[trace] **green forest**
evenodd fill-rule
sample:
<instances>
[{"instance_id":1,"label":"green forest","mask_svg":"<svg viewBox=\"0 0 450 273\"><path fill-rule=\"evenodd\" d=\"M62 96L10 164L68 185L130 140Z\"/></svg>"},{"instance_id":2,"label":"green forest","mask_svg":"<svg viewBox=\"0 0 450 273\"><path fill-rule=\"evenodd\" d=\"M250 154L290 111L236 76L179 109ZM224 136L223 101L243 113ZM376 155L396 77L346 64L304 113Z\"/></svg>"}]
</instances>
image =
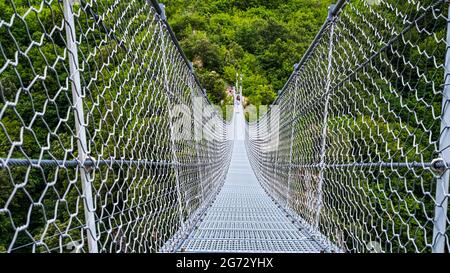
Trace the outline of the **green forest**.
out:
<instances>
[{"instance_id":1,"label":"green forest","mask_svg":"<svg viewBox=\"0 0 450 273\"><path fill-rule=\"evenodd\" d=\"M281 89L292 72L294 64L299 61L327 17L327 10L332 0L293 0L289 1L273 0L253 0L249 1L233 0L166 0L161 2L165 4L168 21L187 56L193 63L195 70L208 94L210 100L214 103L227 103L225 89L235 84L237 73L242 74L243 80L243 95L248 98L248 102L256 106L263 105L268 105L273 102L277 95L277 91Z\"/></svg>"},{"instance_id":2,"label":"green forest","mask_svg":"<svg viewBox=\"0 0 450 273\"><path fill-rule=\"evenodd\" d=\"M141 158L144 152L149 159L170 160L169 131L166 112L165 93L153 75L161 73L162 61L143 49L162 50L150 34L158 29L147 5L142 7L142 1L119 1L111 14L109 8L115 1L104 0L91 7L84 1L74 5L79 61L82 67L81 84L86 96L84 101L90 157L97 159L122 158ZM243 76L244 94L252 104L258 105L271 103L301 57L325 19L329 1L296 0L292 1L181 1L165 1L168 20L212 102L225 105L229 99L225 94L226 87L234 85L237 72ZM39 0L0 0L1 19L11 23L0 26L0 64L1 70L0 123L0 158L44 160L74 160L78 155L70 84L66 34L62 2L53 1L49 3ZM85 232L80 229L84 221L83 202L79 168L44 165L29 166L25 164L0 168L0 252L11 251L27 252L68 251L58 247L85 240ZM146 246L155 252L177 229L177 201L174 191L174 170L149 168L97 166L92 176L95 198L98 203L97 213L104 251L122 247L115 237L131 238L133 230L121 231L119 223L124 220L118 211L132 209L138 215L147 209L152 213L145 214L153 238ZM138 190L149 197L148 202L136 205L123 200L123 195ZM191 160L191 146L181 143L178 156ZM133 112L137 105L153 112ZM157 205L163 208L163 212L150 208ZM117 28L113 35L109 34L113 25ZM100 22L98 14L107 14ZM146 73L141 73L143 67L147 68ZM140 234L146 240L147 233Z\"/></svg>"},{"instance_id":3,"label":"green forest","mask_svg":"<svg viewBox=\"0 0 450 273\"><path fill-rule=\"evenodd\" d=\"M73 8L85 122L89 158L100 161L137 160L145 161L145 166L129 164L80 165L77 161L80 154L71 73L63 1L23 0L0 0L0 252L66 252L63 246L86 241L83 179L92 183L99 248L103 252L128 251L156 252L178 231L182 224L201 203L199 180L201 169L188 164L204 163L203 168L211 168L208 187L213 188L225 162L214 162L226 148L223 143L172 139L170 109L172 102L185 104L191 107L194 93L200 90L150 2L145 0L127 1L76 1ZM329 38L329 32L320 40L297 81L278 102L283 108L282 144L267 159L271 167L276 168L280 162L305 166L293 169L292 208L307 220L315 218L318 210L308 202L316 196L316 187L323 179L324 209L319 214L321 231L329 231L331 239L350 251L365 251L365 240L381 240L385 251L430 251L437 172L430 166L410 167L409 163L429 163L440 156L441 114L443 84L447 4L433 0L411 1L388 1L389 5L367 7L367 1L356 0L351 2L336 24L336 35ZM242 75L243 94L249 104L257 106L271 104L325 21L332 0L163 0L168 21L212 103L224 106L231 102L226 90L235 85L238 75ZM272 170L281 177L275 187L288 181L287 171ZM327 163L348 165L321 170L322 155ZM333 44L332 73L328 73L330 40ZM354 168L353 163L369 164L369 167ZM189 181L178 190L179 179ZM189 209L179 208L183 201ZM86 242L80 251L87 251Z\"/></svg>"}]
</instances>

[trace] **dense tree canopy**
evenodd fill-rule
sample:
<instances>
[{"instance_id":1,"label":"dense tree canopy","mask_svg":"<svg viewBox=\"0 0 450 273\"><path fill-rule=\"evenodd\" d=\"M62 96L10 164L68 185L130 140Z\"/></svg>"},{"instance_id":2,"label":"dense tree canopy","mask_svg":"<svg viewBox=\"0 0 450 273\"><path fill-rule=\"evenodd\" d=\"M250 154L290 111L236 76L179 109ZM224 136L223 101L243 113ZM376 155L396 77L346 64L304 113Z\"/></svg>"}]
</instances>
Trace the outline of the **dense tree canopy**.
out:
<instances>
[{"instance_id":1,"label":"dense tree canopy","mask_svg":"<svg viewBox=\"0 0 450 273\"><path fill-rule=\"evenodd\" d=\"M243 93L253 105L269 104L275 99L277 90L281 89L292 71L294 63L298 62L302 55L309 46L316 33L325 20L331 0L295 0L291 1L271 0L253 0L249 1L235 0L206 0L198 1L176 0L165 0L168 19L188 58L192 60L197 73L208 92L210 99L217 104L224 99L226 85L233 85L236 80L236 73L243 73Z\"/></svg>"},{"instance_id":2,"label":"dense tree canopy","mask_svg":"<svg viewBox=\"0 0 450 273\"><path fill-rule=\"evenodd\" d=\"M423 11L410 1L396 1L395 13L390 5L378 10L385 21L374 15L360 16L354 10L365 11L362 0L354 0L343 23L347 26L334 46L342 52L351 46L378 53L369 63L364 52L356 51L334 60L336 79L352 74L331 99L325 124L320 104L293 123L293 158L312 153L308 163L317 164L320 160L322 126L327 126L325 160L333 163L430 162L437 158L444 72L441 64L445 56L446 17L439 15L438 7L428 10L423 19L417 19ZM150 34L158 32L148 9L140 10L142 3L136 0L131 10L127 1L104 0L91 9L89 3L75 3L74 8L78 45L78 52L90 156L95 159L155 159L163 162L171 160L171 144L166 85L159 83L161 76L169 74L170 80L180 80L179 75L160 71L175 67L161 65L161 58L147 53L153 50L163 56L161 46ZM310 44L326 17L330 0L164 0L168 20L193 66L211 101L224 105L230 100L224 90L235 83L237 74L243 74L243 91L249 102L257 106L271 103ZM63 5L61 1L25 0L0 0L0 20L4 22L0 28L0 164L6 159L75 160L79 155L75 122ZM325 200L321 216L322 227L343 227L349 250L355 246L354 233L360 233L365 219L347 215L367 215L371 229L366 231L367 237L377 236L388 243L387 250L428 251L432 225L436 177L428 169L394 168L384 169L372 168L364 172L337 172L333 169L325 174L325 189L332 198ZM83 205L80 168L61 166L30 165L4 166L0 169L0 251L51 251L70 241L85 240ZM124 188L151 197L148 206L146 231L153 233L148 245L155 251L178 229L178 197L165 198L177 194L174 166L169 170L153 168L147 172L135 166L121 168L104 165L95 169L91 180L98 203L99 230L113 250L120 241L107 236L135 239L136 234L129 231L119 234L124 219L114 211L130 211L128 206L139 209L133 198L124 198ZM315 86L302 90L319 102L325 88ZM332 191L333 184L342 189L355 189L343 198ZM180 145L175 154L182 158L189 154L190 145ZM315 62L310 62L310 74L319 73ZM163 173L164 183L153 177L154 171ZM355 40L354 34L363 30L369 35ZM117 26L114 39L105 26ZM375 34L371 21L383 26ZM307 177L297 170L299 184ZM157 226L173 228L158 234ZM421 0L422 5L430 5L435 0ZM102 25L95 14L105 14ZM346 196L356 196L354 206ZM134 111L135 107L145 107L146 111ZM412 27L405 31L409 19ZM447 6L440 12L447 15ZM143 178L137 184L135 176ZM38 241L41 248L33 249ZM361 70L354 67L364 63Z\"/></svg>"}]
</instances>

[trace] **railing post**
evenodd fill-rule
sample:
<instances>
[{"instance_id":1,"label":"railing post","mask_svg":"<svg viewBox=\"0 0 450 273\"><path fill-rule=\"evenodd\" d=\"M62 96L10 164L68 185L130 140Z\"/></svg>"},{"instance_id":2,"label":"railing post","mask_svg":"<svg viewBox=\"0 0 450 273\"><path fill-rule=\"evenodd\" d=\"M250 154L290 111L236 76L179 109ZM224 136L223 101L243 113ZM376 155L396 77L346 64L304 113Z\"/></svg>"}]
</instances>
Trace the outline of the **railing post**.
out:
<instances>
[{"instance_id":1,"label":"railing post","mask_svg":"<svg viewBox=\"0 0 450 273\"><path fill-rule=\"evenodd\" d=\"M281 181L280 180L278 176L278 169L279 163L278 165L279 147L280 146L279 139L275 144L272 138L273 134L279 134L280 132L278 131L274 133L274 131L272 121L273 121L272 117L273 113L271 111L270 113L268 123L271 125L267 127L267 133L269 140L269 145L273 147L274 150L275 148L275 159L274 157L273 162L271 165L272 170L271 170L274 175L272 179L271 178L271 183L278 186ZM258 120L259 118L260 112L258 109ZM282 199L282 195L280 192L280 196Z\"/></svg>"},{"instance_id":2,"label":"railing post","mask_svg":"<svg viewBox=\"0 0 450 273\"><path fill-rule=\"evenodd\" d=\"M199 99L200 105L197 105L197 96L194 88L191 88L191 98L193 112L192 113L193 122L192 120L193 128L193 140L195 144L195 147L198 167L198 171L201 194L201 199L203 203L205 200L204 190L203 183L204 183L202 162L201 162L199 153L200 151L198 141L202 141L203 136L202 131L203 128L198 128L198 126L203 126L202 121L203 123L203 101ZM199 125L196 118L202 119ZM194 72L190 69L191 73ZM197 110L200 111L198 114ZM200 133L200 136L197 135Z\"/></svg>"},{"instance_id":3,"label":"railing post","mask_svg":"<svg viewBox=\"0 0 450 273\"><path fill-rule=\"evenodd\" d=\"M326 149L327 128L328 118L328 113L330 94L331 83L332 65L333 56L332 55L333 47L334 29L333 12L336 5L332 5L329 7L329 11L327 20L330 25L330 35L329 40L328 55L327 59L328 61L327 72L327 76L325 88L325 96L324 111L323 124L321 138L320 160L319 169L320 167L319 175L318 192L317 205L317 209L315 223L317 229L319 229L320 215L323 203L322 196L323 195L322 191L324 176L325 165Z\"/></svg>"},{"instance_id":4,"label":"railing post","mask_svg":"<svg viewBox=\"0 0 450 273\"><path fill-rule=\"evenodd\" d=\"M293 149L295 122L295 115L297 104L297 96L296 87L293 91L294 95L293 109L292 116L292 120L290 124L291 128L290 143L289 158L288 175L286 199L287 199L286 206L286 208L289 208L290 203L291 191L291 183L292 177L291 179L292 171L292 163ZM294 72L297 73L299 68L298 64L297 63L294 67ZM294 86L297 87L297 78L295 78Z\"/></svg>"},{"instance_id":5,"label":"railing post","mask_svg":"<svg viewBox=\"0 0 450 273\"><path fill-rule=\"evenodd\" d=\"M437 180L436 187L434 223L433 234L432 251L435 253L441 253L445 252L445 242L450 238L446 238L448 202L449 194L449 187L450 171L448 165L445 170ZM444 162L450 162L450 6L449 8L447 20L446 54L445 61L445 80L443 94L442 105L441 120L440 141L439 143L440 155Z\"/></svg>"},{"instance_id":6,"label":"railing post","mask_svg":"<svg viewBox=\"0 0 450 273\"><path fill-rule=\"evenodd\" d=\"M73 0L63 0L67 45L69 61L71 86L72 92L75 123L77 138L78 159L81 165L80 170L80 175L82 186L82 190L84 198L84 210L87 229L87 237L89 252L94 253L98 253L97 239L97 235L95 223L95 211L92 194L92 185L89 173L86 171L84 163L85 163L87 156L87 145L83 104L83 97L81 89L81 83L79 69L74 18L73 11Z\"/></svg>"},{"instance_id":7,"label":"railing post","mask_svg":"<svg viewBox=\"0 0 450 273\"><path fill-rule=\"evenodd\" d=\"M184 215L183 200L181 190L181 184L179 176L179 166L178 157L176 151L175 133L174 131L171 101L172 92L168 83L167 74L168 76L167 60L166 51L165 38L163 26L165 24L162 20L160 24L161 46L160 44L161 49L163 68L163 74L164 88L166 92L167 103L167 107L169 118L170 137L172 154L172 165L174 169L176 182L176 189L177 195L179 202L179 216L180 226L182 230L185 230ZM164 14L164 11L161 12Z\"/></svg>"}]
</instances>

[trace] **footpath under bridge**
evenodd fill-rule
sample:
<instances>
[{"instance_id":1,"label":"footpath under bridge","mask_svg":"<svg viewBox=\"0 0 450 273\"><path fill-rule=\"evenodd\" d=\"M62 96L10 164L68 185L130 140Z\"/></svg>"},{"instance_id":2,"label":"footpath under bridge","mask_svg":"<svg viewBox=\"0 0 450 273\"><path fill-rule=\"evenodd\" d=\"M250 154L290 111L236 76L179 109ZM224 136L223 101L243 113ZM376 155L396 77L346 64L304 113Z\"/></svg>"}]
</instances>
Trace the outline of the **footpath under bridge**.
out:
<instances>
[{"instance_id":1,"label":"footpath under bridge","mask_svg":"<svg viewBox=\"0 0 450 273\"><path fill-rule=\"evenodd\" d=\"M12 1L0 3L0 154L0 252L211 252L450 252L450 217L448 208L450 167L450 52L449 2L442 0L342 0L330 8L328 18L268 112L257 120L244 121L243 107L236 103L232 121L226 122L219 111L213 109L167 22L163 7L153 0Z\"/></svg>"}]
</instances>

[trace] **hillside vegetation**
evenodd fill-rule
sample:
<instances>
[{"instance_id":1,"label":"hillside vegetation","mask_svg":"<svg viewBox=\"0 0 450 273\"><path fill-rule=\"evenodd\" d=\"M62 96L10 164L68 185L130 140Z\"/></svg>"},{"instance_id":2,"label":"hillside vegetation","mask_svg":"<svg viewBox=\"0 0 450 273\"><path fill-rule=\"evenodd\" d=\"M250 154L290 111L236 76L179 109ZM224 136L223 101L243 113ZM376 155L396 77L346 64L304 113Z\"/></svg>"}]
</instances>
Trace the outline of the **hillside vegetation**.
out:
<instances>
[{"instance_id":1,"label":"hillside vegetation","mask_svg":"<svg viewBox=\"0 0 450 273\"><path fill-rule=\"evenodd\" d=\"M268 105L275 99L277 90L281 89L292 71L295 63L299 61L301 57L308 47L327 16L327 9L332 1L328 0L294 0L290 1L272 0L252 0L248 1L236 0L164 0L168 20L187 56L191 60L198 75L211 100L215 103L225 102L226 92L226 87L235 83L237 73L243 73L243 93L253 105Z\"/></svg>"}]
</instances>

